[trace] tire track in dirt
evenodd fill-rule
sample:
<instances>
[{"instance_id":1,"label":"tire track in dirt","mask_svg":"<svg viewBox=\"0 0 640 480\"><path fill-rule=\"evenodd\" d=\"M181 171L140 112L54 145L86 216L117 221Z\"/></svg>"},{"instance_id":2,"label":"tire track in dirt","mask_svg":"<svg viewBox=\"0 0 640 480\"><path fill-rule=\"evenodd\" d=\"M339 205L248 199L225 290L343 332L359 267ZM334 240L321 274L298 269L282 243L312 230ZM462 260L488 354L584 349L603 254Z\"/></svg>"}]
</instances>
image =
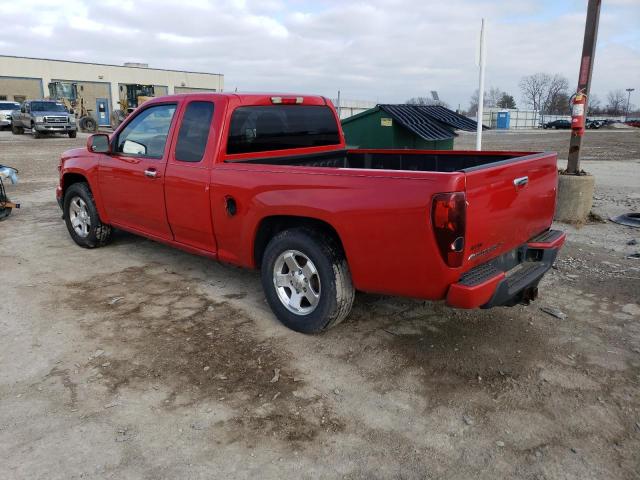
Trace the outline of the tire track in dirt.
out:
<instances>
[{"instance_id":1,"label":"tire track in dirt","mask_svg":"<svg viewBox=\"0 0 640 480\"><path fill-rule=\"evenodd\" d=\"M250 441L256 435L293 442L310 442L323 432L339 432L345 429L345 422L336 416L327 401L319 395L300 395L305 385L300 373L291 364L290 354L270 339L257 339L252 332L253 320L224 301L214 301L198 292L197 283L161 266L129 267L111 276L97 276L87 281L67 284L68 305L73 305L84 314L81 324L87 336L101 346L101 352L87 364L97 372L90 380L101 381L113 396L124 388L146 390L151 388L168 393L157 407L170 411L194 408L216 402L232 408L235 413L233 418L213 425L219 427L228 422L229 442Z\"/></svg>"}]
</instances>

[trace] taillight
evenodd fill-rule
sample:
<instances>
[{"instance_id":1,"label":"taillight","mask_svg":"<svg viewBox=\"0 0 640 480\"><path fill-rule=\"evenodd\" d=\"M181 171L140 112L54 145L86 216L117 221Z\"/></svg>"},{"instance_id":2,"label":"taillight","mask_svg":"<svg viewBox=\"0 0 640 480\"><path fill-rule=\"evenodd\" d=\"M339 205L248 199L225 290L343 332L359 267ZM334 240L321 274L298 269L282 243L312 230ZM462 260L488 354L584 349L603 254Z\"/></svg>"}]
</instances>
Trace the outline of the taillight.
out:
<instances>
[{"instance_id":1,"label":"taillight","mask_svg":"<svg viewBox=\"0 0 640 480\"><path fill-rule=\"evenodd\" d=\"M273 104L302 104L303 102L303 97L271 97L271 100Z\"/></svg>"},{"instance_id":2,"label":"taillight","mask_svg":"<svg viewBox=\"0 0 640 480\"><path fill-rule=\"evenodd\" d=\"M449 267L459 267L463 264L464 250L464 239L466 223L466 200L464 192L455 192L451 193L439 194L434 196L432 207L432 223L437 245L444 260Z\"/></svg>"}]
</instances>

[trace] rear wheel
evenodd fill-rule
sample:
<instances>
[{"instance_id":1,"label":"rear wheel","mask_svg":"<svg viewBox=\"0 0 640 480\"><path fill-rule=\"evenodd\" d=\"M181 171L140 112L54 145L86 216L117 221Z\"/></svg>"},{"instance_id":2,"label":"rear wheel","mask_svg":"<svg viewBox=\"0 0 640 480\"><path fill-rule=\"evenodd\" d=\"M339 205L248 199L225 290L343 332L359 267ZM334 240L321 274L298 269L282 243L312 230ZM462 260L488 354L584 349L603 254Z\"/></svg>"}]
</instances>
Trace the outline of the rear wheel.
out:
<instances>
[{"instance_id":1,"label":"rear wheel","mask_svg":"<svg viewBox=\"0 0 640 480\"><path fill-rule=\"evenodd\" d=\"M346 318L351 310L355 293L346 259L342 249L330 238L310 229L296 228L278 233L268 244L263 257L261 273L263 288L271 309L282 323L289 328L302 333L317 333L332 327Z\"/></svg>"},{"instance_id":2,"label":"rear wheel","mask_svg":"<svg viewBox=\"0 0 640 480\"><path fill-rule=\"evenodd\" d=\"M16 126L12 124L11 128L12 134L16 135L20 135L24 133L24 129L21 127Z\"/></svg>"},{"instance_id":3,"label":"rear wheel","mask_svg":"<svg viewBox=\"0 0 640 480\"><path fill-rule=\"evenodd\" d=\"M95 204L91 191L86 183L74 183L69 187L65 193L63 207L64 217L68 231L75 243L84 248L93 248L105 245L109 241L111 234L111 227L101 222Z\"/></svg>"}]
</instances>

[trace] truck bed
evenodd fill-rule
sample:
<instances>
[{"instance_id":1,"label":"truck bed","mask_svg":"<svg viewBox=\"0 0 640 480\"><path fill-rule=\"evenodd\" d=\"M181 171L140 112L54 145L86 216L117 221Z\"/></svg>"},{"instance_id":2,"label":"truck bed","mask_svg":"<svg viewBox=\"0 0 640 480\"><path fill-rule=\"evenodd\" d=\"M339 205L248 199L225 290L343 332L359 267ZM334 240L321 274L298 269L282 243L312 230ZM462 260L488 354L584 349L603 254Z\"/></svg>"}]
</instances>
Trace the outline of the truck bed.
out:
<instances>
[{"instance_id":1,"label":"truck bed","mask_svg":"<svg viewBox=\"0 0 640 480\"><path fill-rule=\"evenodd\" d=\"M367 169L432 172L453 172L464 171L478 167L506 163L513 161L521 160L523 156L537 155L530 152L488 152L464 151L391 150L345 149L317 154L298 155L278 157L269 157L247 160L241 160L235 162L274 165L361 169Z\"/></svg>"}]
</instances>

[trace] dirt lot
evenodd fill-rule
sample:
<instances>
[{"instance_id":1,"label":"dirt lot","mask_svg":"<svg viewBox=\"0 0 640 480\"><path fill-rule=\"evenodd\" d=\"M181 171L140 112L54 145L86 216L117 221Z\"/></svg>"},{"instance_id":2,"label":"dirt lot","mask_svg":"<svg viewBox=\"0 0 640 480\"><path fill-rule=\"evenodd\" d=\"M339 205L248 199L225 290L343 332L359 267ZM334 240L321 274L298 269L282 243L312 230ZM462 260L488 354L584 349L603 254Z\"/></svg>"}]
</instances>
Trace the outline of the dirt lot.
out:
<instances>
[{"instance_id":1,"label":"dirt lot","mask_svg":"<svg viewBox=\"0 0 640 480\"><path fill-rule=\"evenodd\" d=\"M591 224L578 231L570 228L570 241L541 287L541 298L532 305L479 311L453 311L437 303L359 294L351 318L323 336L303 336L280 327L264 302L257 273L221 265L124 233L117 233L111 246L90 251L77 248L69 238L54 199L58 155L69 147L83 145L87 137L36 140L0 131L0 162L21 169L21 184L7 189L24 207L0 224L0 366L0 479L335 478L412 478L640 479L640 260L629 256L639 251L639 230L610 223ZM640 209L640 132L588 132L586 143L584 167L597 175L597 211L604 215ZM489 133L484 141L487 148L556 150L568 141L568 132L504 134ZM561 320L539 310L541 306L555 306L568 316ZM457 140L457 146L472 145L472 136Z\"/></svg>"},{"instance_id":2,"label":"dirt lot","mask_svg":"<svg viewBox=\"0 0 640 480\"><path fill-rule=\"evenodd\" d=\"M567 159L568 153L570 130L543 130L537 129L520 131L516 130L499 131L495 130L485 132L483 138L483 149L490 150L557 151L560 159ZM604 128L596 130L588 130L583 138L581 159L585 161L600 160L614 160L629 161L640 160L640 131L634 128L622 129L612 129ZM460 132L454 143L456 149L475 149L475 133Z\"/></svg>"}]
</instances>

